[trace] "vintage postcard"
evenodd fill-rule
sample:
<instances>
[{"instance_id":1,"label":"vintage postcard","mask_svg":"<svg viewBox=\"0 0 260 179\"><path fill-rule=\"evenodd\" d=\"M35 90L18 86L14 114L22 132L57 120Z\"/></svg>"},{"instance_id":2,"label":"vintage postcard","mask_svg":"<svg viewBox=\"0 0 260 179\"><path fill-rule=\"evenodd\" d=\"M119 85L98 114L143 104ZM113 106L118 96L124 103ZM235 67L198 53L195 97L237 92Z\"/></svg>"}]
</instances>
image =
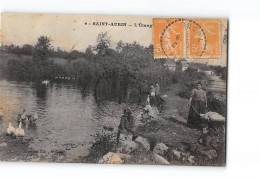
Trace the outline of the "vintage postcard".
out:
<instances>
[{"instance_id":1,"label":"vintage postcard","mask_svg":"<svg viewBox=\"0 0 260 179\"><path fill-rule=\"evenodd\" d=\"M59 162L82 163L111 164L141 164L164 165L205 166L226 166L226 125L227 103L227 50L228 30L227 19L209 18L186 18L172 17L166 18L152 17L41 14L2 13L0 37L1 42L0 53L0 161L29 162Z\"/></svg>"}]
</instances>

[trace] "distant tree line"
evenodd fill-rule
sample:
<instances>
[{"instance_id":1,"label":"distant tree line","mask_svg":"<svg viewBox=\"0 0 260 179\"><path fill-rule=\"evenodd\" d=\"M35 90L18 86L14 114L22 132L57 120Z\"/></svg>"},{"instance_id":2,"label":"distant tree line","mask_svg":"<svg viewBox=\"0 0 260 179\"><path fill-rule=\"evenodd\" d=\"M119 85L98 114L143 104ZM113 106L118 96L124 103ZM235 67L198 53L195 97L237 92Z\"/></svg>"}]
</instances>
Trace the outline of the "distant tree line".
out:
<instances>
[{"instance_id":1,"label":"distant tree line","mask_svg":"<svg viewBox=\"0 0 260 179\"><path fill-rule=\"evenodd\" d=\"M153 46L144 47L136 42L130 43L126 43L119 41L115 49L111 49L111 40L108 34L105 32L99 34L96 39L96 46L90 46L86 48L85 52L74 50L70 52L64 51L59 48L55 50L52 46L48 37L44 36L39 37L37 44L33 46L27 45L20 47L13 45L7 46L6 50L11 53L22 54L19 58L13 58L9 59L6 65L1 69L7 77L19 80L34 81L39 82L45 79L53 81L58 79L54 77L65 76L74 79L79 85L93 89L94 95L97 101L110 100L115 100L120 103L125 102L136 102L140 104L145 101L150 89L151 84L159 81L163 90L172 84L178 82L189 82L204 78L204 74L198 72L190 69L182 73L172 72L165 68L164 63L166 61L161 59L157 60L153 58ZM53 62L55 57L66 59L67 61L65 65L60 65ZM27 59L23 55L30 55Z\"/></svg>"}]
</instances>

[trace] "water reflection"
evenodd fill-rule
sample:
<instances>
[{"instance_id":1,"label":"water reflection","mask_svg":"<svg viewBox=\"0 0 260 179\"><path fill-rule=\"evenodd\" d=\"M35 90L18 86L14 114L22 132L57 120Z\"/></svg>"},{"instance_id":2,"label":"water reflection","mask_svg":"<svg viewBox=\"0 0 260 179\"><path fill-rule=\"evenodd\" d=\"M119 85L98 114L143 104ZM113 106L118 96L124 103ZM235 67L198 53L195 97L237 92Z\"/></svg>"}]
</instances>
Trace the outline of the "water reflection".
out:
<instances>
[{"instance_id":1,"label":"water reflection","mask_svg":"<svg viewBox=\"0 0 260 179\"><path fill-rule=\"evenodd\" d=\"M37 130L37 126L36 123L29 123L27 128L32 131L36 131Z\"/></svg>"},{"instance_id":2,"label":"water reflection","mask_svg":"<svg viewBox=\"0 0 260 179\"><path fill-rule=\"evenodd\" d=\"M37 98L46 99L48 86L44 84L39 83L37 84L36 85L36 96Z\"/></svg>"}]
</instances>

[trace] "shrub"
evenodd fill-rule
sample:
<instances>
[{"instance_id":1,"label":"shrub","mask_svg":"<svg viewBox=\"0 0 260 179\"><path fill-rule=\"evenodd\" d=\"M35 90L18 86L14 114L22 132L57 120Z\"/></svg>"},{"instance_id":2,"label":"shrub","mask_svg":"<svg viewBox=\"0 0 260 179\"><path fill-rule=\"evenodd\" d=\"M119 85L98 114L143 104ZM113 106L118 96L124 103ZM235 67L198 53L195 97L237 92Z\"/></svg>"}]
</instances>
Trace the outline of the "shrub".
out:
<instances>
[{"instance_id":1,"label":"shrub","mask_svg":"<svg viewBox=\"0 0 260 179\"><path fill-rule=\"evenodd\" d=\"M191 90L188 88L184 86L183 87L178 93L178 97L179 96L182 98L189 99L191 94Z\"/></svg>"},{"instance_id":2,"label":"shrub","mask_svg":"<svg viewBox=\"0 0 260 179\"><path fill-rule=\"evenodd\" d=\"M213 93L212 92L208 92L207 95L208 108L212 111L216 112L224 116L226 116L227 112L227 106L226 101L222 101L215 98Z\"/></svg>"},{"instance_id":3,"label":"shrub","mask_svg":"<svg viewBox=\"0 0 260 179\"><path fill-rule=\"evenodd\" d=\"M97 163L99 159L109 152L115 152L116 147L115 134L113 133L98 133L94 136L95 142L93 142L91 148L90 148L88 156L86 158L87 161L85 162L96 163Z\"/></svg>"}]
</instances>

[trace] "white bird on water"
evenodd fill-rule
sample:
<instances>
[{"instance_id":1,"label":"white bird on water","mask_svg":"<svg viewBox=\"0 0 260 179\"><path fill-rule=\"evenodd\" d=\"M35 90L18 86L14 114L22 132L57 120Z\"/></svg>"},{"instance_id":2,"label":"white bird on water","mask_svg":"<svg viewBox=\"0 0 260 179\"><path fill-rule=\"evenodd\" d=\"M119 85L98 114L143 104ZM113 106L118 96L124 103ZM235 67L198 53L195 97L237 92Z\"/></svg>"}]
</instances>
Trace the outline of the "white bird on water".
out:
<instances>
[{"instance_id":1,"label":"white bird on water","mask_svg":"<svg viewBox=\"0 0 260 179\"><path fill-rule=\"evenodd\" d=\"M19 128L15 129L15 133L14 131L15 136L24 136L25 134L24 130L22 128L22 122L19 123Z\"/></svg>"},{"instance_id":2,"label":"white bird on water","mask_svg":"<svg viewBox=\"0 0 260 179\"><path fill-rule=\"evenodd\" d=\"M37 119L38 121L38 116L37 112L36 112L33 117L35 122Z\"/></svg>"},{"instance_id":3,"label":"white bird on water","mask_svg":"<svg viewBox=\"0 0 260 179\"><path fill-rule=\"evenodd\" d=\"M48 80L44 80L43 79L42 84L48 85L50 81Z\"/></svg>"},{"instance_id":4,"label":"white bird on water","mask_svg":"<svg viewBox=\"0 0 260 179\"><path fill-rule=\"evenodd\" d=\"M36 111L32 118L29 118L30 123L31 122L36 122L34 121L38 120L39 116L38 118L38 113Z\"/></svg>"},{"instance_id":5,"label":"white bird on water","mask_svg":"<svg viewBox=\"0 0 260 179\"><path fill-rule=\"evenodd\" d=\"M16 129L12 126L12 122L10 121L9 120L9 125L7 129L7 132L9 135L14 134L14 133Z\"/></svg>"}]
</instances>

